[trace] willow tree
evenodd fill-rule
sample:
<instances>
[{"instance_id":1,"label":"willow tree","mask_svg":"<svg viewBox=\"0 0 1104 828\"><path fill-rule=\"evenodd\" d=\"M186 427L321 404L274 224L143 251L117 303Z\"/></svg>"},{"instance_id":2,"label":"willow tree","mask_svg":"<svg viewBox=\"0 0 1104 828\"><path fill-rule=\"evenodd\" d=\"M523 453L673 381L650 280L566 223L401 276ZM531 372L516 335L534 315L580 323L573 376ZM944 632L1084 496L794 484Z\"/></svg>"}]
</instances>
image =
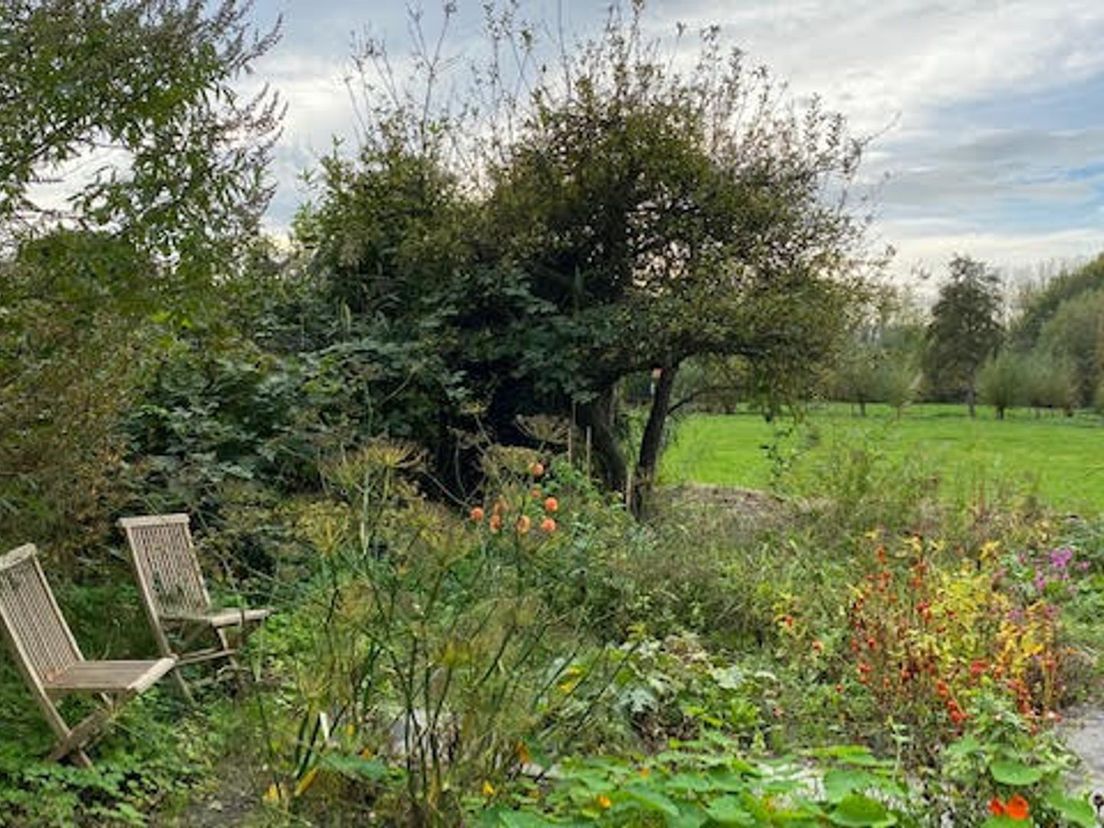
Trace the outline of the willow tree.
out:
<instances>
[{"instance_id":1,"label":"willow tree","mask_svg":"<svg viewBox=\"0 0 1104 828\"><path fill-rule=\"evenodd\" d=\"M172 267L176 276L202 278L223 268L241 240L250 238L272 192L264 170L281 116L278 100L264 89L252 96L241 93L240 80L275 41L277 31L257 32L250 22L251 0L5 0L0 6L0 229L9 239L63 224L108 232Z\"/></svg>"}]
</instances>

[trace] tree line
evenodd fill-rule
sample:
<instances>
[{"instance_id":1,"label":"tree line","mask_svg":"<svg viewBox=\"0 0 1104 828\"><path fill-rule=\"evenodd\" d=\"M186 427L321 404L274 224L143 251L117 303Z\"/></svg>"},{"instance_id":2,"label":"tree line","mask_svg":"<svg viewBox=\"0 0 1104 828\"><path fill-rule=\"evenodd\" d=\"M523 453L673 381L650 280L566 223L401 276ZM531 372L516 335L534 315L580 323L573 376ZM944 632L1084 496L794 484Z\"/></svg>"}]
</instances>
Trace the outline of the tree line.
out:
<instances>
[{"instance_id":1,"label":"tree line","mask_svg":"<svg viewBox=\"0 0 1104 828\"><path fill-rule=\"evenodd\" d=\"M1010 296L998 273L985 263L959 254L949 261L948 273L930 310L923 309L907 291L885 287L871 304L835 364L824 377L820 392L830 398L853 403L863 413L868 402L888 403L900 412L912 400L963 402L972 417L979 402L990 405L1001 420L1009 409L1020 407L1070 414L1080 408L1104 409L1104 256L1062 273L1046 282L1024 285L1017 296Z\"/></svg>"}]
</instances>

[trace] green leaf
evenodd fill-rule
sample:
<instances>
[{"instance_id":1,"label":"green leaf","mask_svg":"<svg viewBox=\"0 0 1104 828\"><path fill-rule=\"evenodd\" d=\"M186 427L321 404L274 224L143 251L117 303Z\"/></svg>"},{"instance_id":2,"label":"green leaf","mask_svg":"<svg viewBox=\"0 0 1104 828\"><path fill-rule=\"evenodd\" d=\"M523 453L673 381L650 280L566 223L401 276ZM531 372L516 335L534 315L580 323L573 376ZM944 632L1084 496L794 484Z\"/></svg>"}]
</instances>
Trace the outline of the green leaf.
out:
<instances>
[{"instance_id":1,"label":"green leaf","mask_svg":"<svg viewBox=\"0 0 1104 828\"><path fill-rule=\"evenodd\" d=\"M556 824L535 813L520 811L512 811L502 810L497 813L498 823L505 828L545 828Z\"/></svg>"},{"instance_id":2,"label":"green leaf","mask_svg":"<svg viewBox=\"0 0 1104 828\"><path fill-rule=\"evenodd\" d=\"M838 805L847 795L857 791L861 792L877 783L877 779L867 772L859 770L831 769L824 777L823 781L827 798L830 803Z\"/></svg>"},{"instance_id":3,"label":"green leaf","mask_svg":"<svg viewBox=\"0 0 1104 828\"><path fill-rule=\"evenodd\" d=\"M843 799L839 804L829 815L829 819L833 824L855 828L879 828L896 824L896 818L890 814L882 803L860 794L851 794Z\"/></svg>"},{"instance_id":4,"label":"green leaf","mask_svg":"<svg viewBox=\"0 0 1104 828\"><path fill-rule=\"evenodd\" d=\"M722 825L752 826L756 824L753 816L744 807L741 799L734 796L722 796L709 803L706 808L706 812L711 819Z\"/></svg>"},{"instance_id":5,"label":"green leaf","mask_svg":"<svg viewBox=\"0 0 1104 828\"><path fill-rule=\"evenodd\" d=\"M1048 806L1060 814L1063 819L1082 828L1097 828L1098 824L1094 809L1090 803L1084 799L1070 797L1054 790L1046 796L1045 801Z\"/></svg>"},{"instance_id":6,"label":"green leaf","mask_svg":"<svg viewBox=\"0 0 1104 828\"><path fill-rule=\"evenodd\" d=\"M1041 780L1044 774L1040 769L1030 767L1016 760L998 760L990 763L989 770L994 780L1001 784L1020 787L1033 785Z\"/></svg>"},{"instance_id":7,"label":"green leaf","mask_svg":"<svg viewBox=\"0 0 1104 828\"><path fill-rule=\"evenodd\" d=\"M623 795L643 806L649 810L664 813L672 817L677 817L680 813L677 805L661 793L639 785L631 785L623 789Z\"/></svg>"},{"instance_id":8,"label":"green leaf","mask_svg":"<svg viewBox=\"0 0 1104 828\"><path fill-rule=\"evenodd\" d=\"M367 759L355 754L340 754L332 753L325 755L319 763L320 767L333 771L347 777L371 781L378 781L384 778L389 773L386 765L377 759Z\"/></svg>"}]
</instances>

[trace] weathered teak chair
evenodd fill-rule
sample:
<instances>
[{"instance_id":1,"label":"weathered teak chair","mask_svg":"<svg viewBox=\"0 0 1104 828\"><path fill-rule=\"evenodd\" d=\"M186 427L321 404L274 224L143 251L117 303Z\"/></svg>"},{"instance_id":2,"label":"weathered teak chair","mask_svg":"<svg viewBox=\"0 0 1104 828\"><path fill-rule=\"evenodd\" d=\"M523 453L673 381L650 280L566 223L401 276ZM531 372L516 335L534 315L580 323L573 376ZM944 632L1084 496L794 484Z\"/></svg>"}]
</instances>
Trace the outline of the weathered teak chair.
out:
<instances>
[{"instance_id":1,"label":"weathered teak chair","mask_svg":"<svg viewBox=\"0 0 1104 828\"><path fill-rule=\"evenodd\" d=\"M176 665L172 656L154 660L132 661L86 661L74 639L44 576L34 545L27 544L0 557L0 625L17 664L58 741L48 756L52 761L71 756L75 764L88 768L91 763L83 748L95 738L113 714L124 702L144 692ZM69 694L99 695L104 704L74 727L69 727L54 704L54 699Z\"/></svg>"},{"instance_id":2,"label":"weathered teak chair","mask_svg":"<svg viewBox=\"0 0 1104 828\"><path fill-rule=\"evenodd\" d=\"M213 609L192 542L188 517L185 513L121 518L118 523L125 533L141 597L155 638L163 656L176 656L178 667L225 657L233 663L234 650L230 645L226 633L227 629L260 622L270 614L271 609L247 609L243 608ZM218 645L204 649L188 650L202 634L211 632ZM191 694L178 668L173 674L182 693L190 700ZM170 632L180 636L182 653L175 653L169 639Z\"/></svg>"}]
</instances>

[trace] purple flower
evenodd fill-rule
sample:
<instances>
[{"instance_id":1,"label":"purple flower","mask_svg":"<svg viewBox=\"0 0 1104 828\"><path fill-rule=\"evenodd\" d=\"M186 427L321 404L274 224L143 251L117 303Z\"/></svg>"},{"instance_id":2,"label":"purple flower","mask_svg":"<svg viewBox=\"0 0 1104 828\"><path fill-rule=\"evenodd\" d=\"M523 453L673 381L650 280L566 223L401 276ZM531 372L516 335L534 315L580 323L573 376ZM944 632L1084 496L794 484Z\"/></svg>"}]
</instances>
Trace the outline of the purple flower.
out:
<instances>
[{"instance_id":1,"label":"purple flower","mask_svg":"<svg viewBox=\"0 0 1104 828\"><path fill-rule=\"evenodd\" d=\"M1052 550L1049 554L1050 563L1053 568L1060 570L1064 570L1069 564L1073 558L1075 553L1073 549L1069 547L1060 547Z\"/></svg>"},{"instance_id":2,"label":"purple flower","mask_svg":"<svg viewBox=\"0 0 1104 828\"><path fill-rule=\"evenodd\" d=\"M1037 573L1034 579L1034 585L1037 590L1041 593L1045 588L1047 583L1047 579L1045 575L1041 573Z\"/></svg>"}]
</instances>

